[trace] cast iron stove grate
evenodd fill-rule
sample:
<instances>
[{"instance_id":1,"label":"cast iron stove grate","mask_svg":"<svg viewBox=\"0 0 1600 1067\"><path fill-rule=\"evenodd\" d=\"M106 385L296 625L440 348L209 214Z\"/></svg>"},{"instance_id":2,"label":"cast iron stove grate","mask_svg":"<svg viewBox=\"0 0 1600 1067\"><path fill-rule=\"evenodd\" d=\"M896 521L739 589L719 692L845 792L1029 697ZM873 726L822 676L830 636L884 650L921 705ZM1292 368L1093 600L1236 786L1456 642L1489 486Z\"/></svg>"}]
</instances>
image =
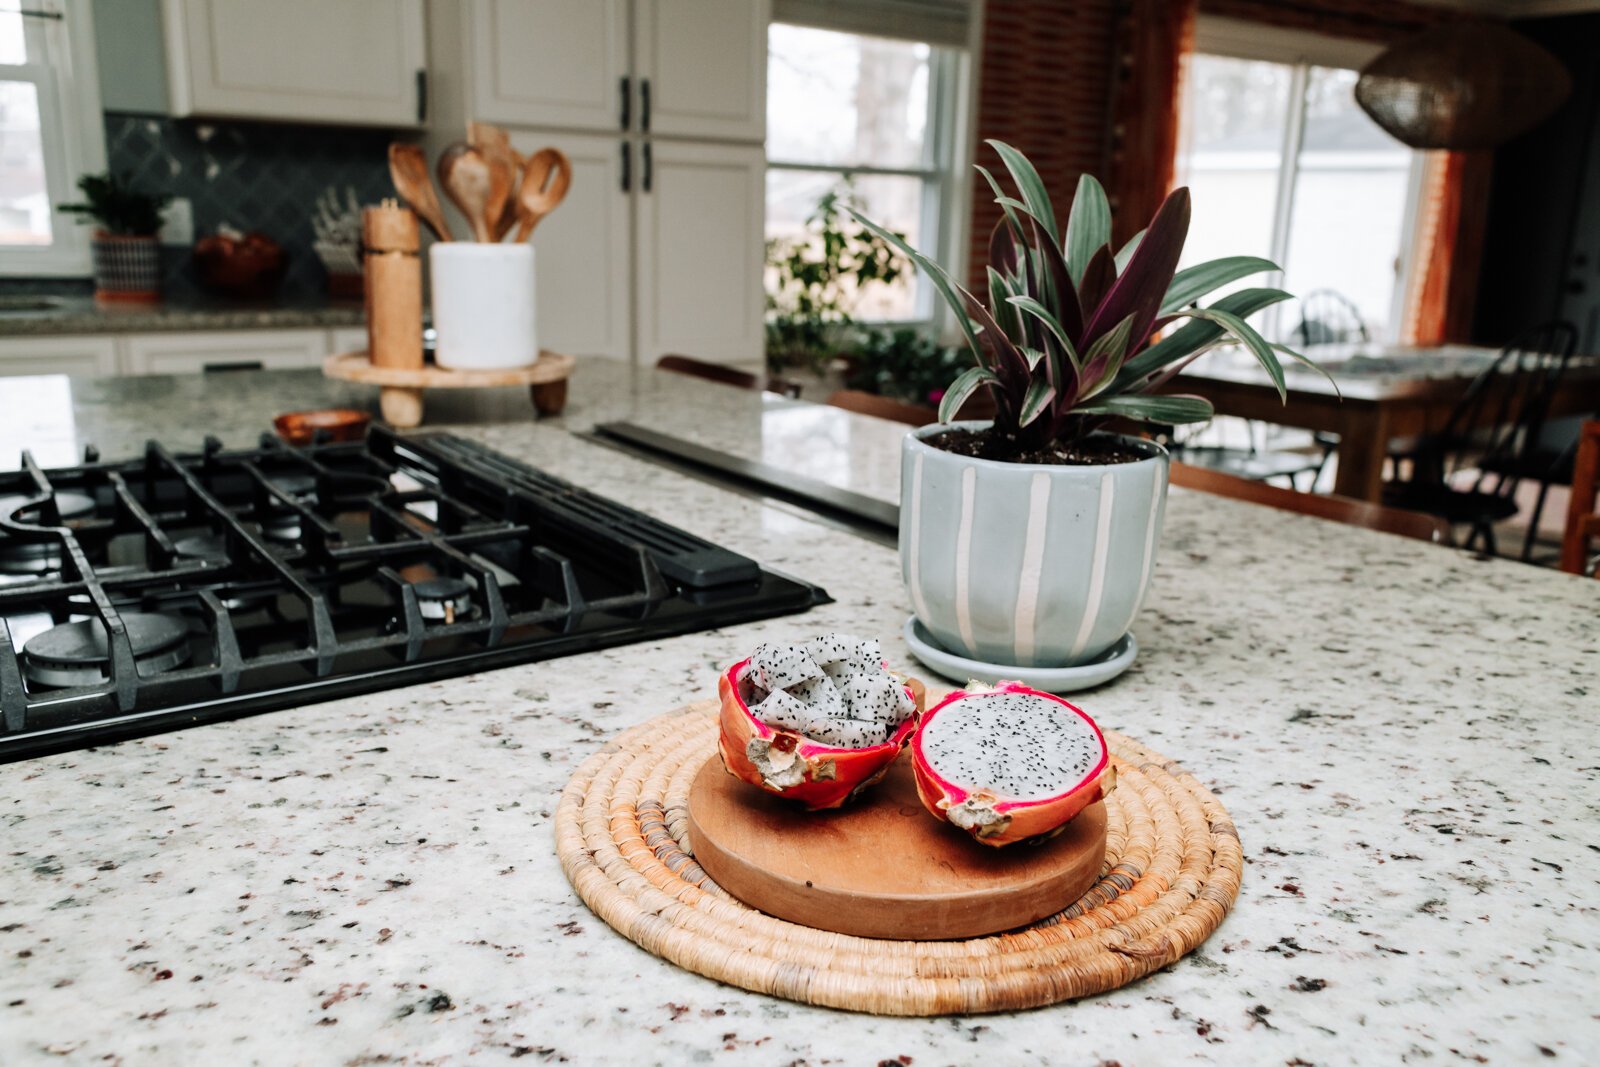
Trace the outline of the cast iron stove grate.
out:
<instances>
[{"instance_id":1,"label":"cast iron stove grate","mask_svg":"<svg viewBox=\"0 0 1600 1067\"><path fill-rule=\"evenodd\" d=\"M364 442L293 447L266 435L255 450L226 451L213 438L199 454L175 454L154 441L135 461L104 463L91 453L83 467L45 471L25 452L20 470L0 474L0 762L212 721L792 613L829 601L824 591L472 442L442 434L399 435L375 426Z\"/></svg>"}]
</instances>

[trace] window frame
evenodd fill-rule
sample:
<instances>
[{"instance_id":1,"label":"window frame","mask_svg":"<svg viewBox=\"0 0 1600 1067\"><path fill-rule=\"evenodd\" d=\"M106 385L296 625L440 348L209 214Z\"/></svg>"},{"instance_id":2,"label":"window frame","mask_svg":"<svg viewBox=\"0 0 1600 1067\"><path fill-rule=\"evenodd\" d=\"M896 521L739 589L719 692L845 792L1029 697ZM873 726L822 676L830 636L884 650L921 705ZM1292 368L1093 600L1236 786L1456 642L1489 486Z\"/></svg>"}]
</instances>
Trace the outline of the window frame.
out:
<instances>
[{"instance_id":1,"label":"window frame","mask_svg":"<svg viewBox=\"0 0 1600 1067\"><path fill-rule=\"evenodd\" d=\"M904 167L815 163L766 157L766 170L838 174L847 178L859 176L917 177L924 184L918 230L924 236L918 249L954 275L952 267L964 258L970 223L967 177L959 172L961 158L971 156L971 100L976 83L971 57L975 51L971 38L965 48L923 42L929 49L928 72L928 118L923 165ZM941 330L947 310L930 283L914 266L908 265L913 292L913 317L905 319L858 319L863 326L906 327L927 331ZM769 25L791 25L814 29L826 28L774 19ZM974 20L981 29L981 7L974 5ZM835 30L859 37L872 36L852 30ZM933 234L932 248L925 237Z\"/></svg>"},{"instance_id":2,"label":"window frame","mask_svg":"<svg viewBox=\"0 0 1600 1067\"><path fill-rule=\"evenodd\" d=\"M79 277L91 275L90 228L59 211L57 205L75 198L77 177L106 170L106 148L96 58L91 0L31 0L18 6L45 16L24 16L23 23L29 49L28 63L20 65L0 65L0 80L32 82L36 87L46 176L46 189L51 205L52 240L49 246L0 244L0 276Z\"/></svg>"},{"instance_id":3,"label":"window frame","mask_svg":"<svg viewBox=\"0 0 1600 1067\"><path fill-rule=\"evenodd\" d=\"M1283 265L1286 261L1303 145L1310 68L1359 70L1384 50L1384 44L1258 24L1247 20L1201 15L1196 20L1192 53L1285 65L1290 68L1291 81L1274 212L1270 259ZM1382 340L1399 342L1404 329L1408 299L1415 285L1425 176L1430 163L1428 154L1413 149L1407 178L1402 231L1389 315ZM1268 336L1281 336L1282 303L1263 311L1263 325ZM1283 270L1271 274L1264 284L1281 288L1284 280Z\"/></svg>"}]
</instances>

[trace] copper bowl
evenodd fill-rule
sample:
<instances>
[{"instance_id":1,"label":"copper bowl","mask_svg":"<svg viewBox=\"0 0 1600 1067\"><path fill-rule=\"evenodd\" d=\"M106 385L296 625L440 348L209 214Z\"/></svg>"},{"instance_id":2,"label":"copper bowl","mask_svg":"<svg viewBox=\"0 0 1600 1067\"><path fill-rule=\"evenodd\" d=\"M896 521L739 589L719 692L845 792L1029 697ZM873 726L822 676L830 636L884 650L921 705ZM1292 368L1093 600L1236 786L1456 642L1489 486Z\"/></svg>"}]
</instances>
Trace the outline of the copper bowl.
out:
<instances>
[{"instance_id":1,"label":"copper bowl","mask_svg":"<svg viewBox=\"0 0 1600 1067\"><path fill-rule=\"evenodd\" d=\"M278 435L292 445L306 445L312 442L318 431L325 431L328 442L347 442L361 440L372 417L369 413L352 409L321 409L286 413L275 417L273 424Z\"/></svg>"}]
</instances>

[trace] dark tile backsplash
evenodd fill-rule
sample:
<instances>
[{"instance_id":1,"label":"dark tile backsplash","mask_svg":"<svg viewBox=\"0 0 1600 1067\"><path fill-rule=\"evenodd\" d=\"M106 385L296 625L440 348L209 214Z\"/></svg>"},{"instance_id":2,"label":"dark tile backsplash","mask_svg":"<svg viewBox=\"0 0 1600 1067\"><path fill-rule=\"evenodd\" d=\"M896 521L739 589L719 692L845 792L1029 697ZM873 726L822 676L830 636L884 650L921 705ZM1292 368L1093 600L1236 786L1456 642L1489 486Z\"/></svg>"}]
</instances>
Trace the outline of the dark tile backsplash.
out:
<instances>
[{"instance_id":1,"label":"dark tile backsplash","mask_svg":"<svg viewBox=\"0 0 1600 1067\"><path fill-rule=\"evenodd\" d=\"M214 232L223 221L243 231L260 230L284 247L289 256L288 272L277 295L290 300L320 296L325 290L324 271L312 248L314 238L310 217L315 201L325 188L353 188L364 205L394 194L387 167L387 149L393 131L310 126L185 120L107 112L105 119L109 167L141 188L191 200L196 238ZM188 248L164 247L164 296L181 301L200 295L190 268ZM0 288L4 291L88 292L86 281L13 279Z\"/></svg>"}]
</instances>

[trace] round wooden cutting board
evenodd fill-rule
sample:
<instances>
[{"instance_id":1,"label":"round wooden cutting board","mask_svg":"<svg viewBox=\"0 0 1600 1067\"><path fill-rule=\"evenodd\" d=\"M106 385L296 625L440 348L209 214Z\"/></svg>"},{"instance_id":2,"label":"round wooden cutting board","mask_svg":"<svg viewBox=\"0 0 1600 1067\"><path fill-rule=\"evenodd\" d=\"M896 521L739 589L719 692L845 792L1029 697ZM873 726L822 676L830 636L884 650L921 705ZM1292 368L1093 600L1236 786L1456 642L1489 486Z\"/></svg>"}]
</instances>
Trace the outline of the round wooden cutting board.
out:
<instances>
[{"instance_id":1,"label":"round wooden cutting board","mask_svg":"<svg viewBox=\"0 0 1600 1067\"><path fill-rule=\"evenodd\" d=\"M699 771L689 790L689 840L695 859L719 886L754 909L806 926L863 937L910 940L970 938L1021 927L1065 909L1095 884L1104 863L1107 819L1103 801L1088 807L1058 836L1040 845L1015 844L998 850L975 842L964 832L930 816L918 798L909 757L897 759L884 780L844 810L813 813L730 776L714 754Z\"/></svg>"}]
</instances>

